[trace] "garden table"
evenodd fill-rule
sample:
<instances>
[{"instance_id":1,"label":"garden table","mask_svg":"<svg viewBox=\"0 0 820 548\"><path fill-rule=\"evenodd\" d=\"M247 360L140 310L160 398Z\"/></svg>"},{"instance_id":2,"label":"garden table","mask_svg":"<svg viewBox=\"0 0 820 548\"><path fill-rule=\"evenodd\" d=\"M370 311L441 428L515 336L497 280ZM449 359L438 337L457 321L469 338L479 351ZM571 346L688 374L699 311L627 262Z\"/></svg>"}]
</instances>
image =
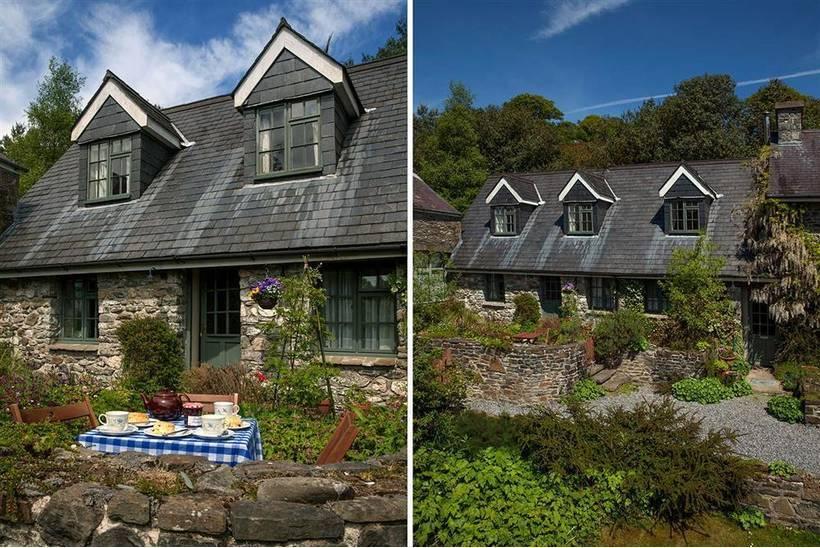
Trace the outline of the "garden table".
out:
<instances>
[{"instance_id":1,"label":"garden table","mask_svg":"<svg viewBox=\"0 0 820 548\"><path fill-rule=\"evenodd\" d=\"M252 424L248 429L234 431L234 436L227 440L205 440L192 435L182 438L162 438L147 436L143 429L136 433L126 436L110 436L102 434L95 429L81 434L78 438L79 443L89 449L107 453L118 453L126 451L136 451L152 455L175 454L202 456L213 462L233 466L245 461L263 459L262 443L257 421L249 418L242 419ZM184 426L183 420L172 421L179 426Z\"/></svg>"}]
</instances>

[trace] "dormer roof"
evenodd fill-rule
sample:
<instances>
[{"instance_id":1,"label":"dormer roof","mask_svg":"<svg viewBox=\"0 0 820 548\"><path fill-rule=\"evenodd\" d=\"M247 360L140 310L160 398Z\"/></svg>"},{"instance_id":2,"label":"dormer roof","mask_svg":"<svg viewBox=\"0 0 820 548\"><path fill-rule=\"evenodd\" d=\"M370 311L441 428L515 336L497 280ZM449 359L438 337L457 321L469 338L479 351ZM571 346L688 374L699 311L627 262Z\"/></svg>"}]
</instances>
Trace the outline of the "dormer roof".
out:
<instances>
[{"instance_id":1,"label":"dormer roof","mask_svg":"<svg viewBox=\"0 0 820 548\"><path fill-rule=\"evenodd\" d=\"M560 192L558 198L562 203L575 185L580 184L584 186L587 190L595 199L604 201L609 203L613 203L619 199L615 194L604 176L593 174L595 173L580 171L575 172Z\"/></svg>"},{"instance_id":2,"label":"dormer roof","mask_svg":"<svg viewBox=\"0 0 820 548\"><path fill-rule=\"evenodd\" d=\"M516 203L537 206L544 203L539 191L533 182L521 177L510 175L504 175L499 180L486 199L487 204L500 200L502 196L512 197Z\"/></svg>"},{"instance_id":3,"label":"dormer roof","mask_svg":"<svg viewBox=\"0 0 820 548\"><path fill-rule=\"evenodd\" d=\"M283 51L287 50L319 73L331 83L346 107L357 118L364 110L345 67L294 29L282 18L274 34L231 94L236 108L242 108L253 91Z\"/></svg>"},{"instance_id":4,"label":"dormer roof","mask_svg":"<svg viewBox=\"0 0 820 548\"><path fill-rule=\"evenodd\" d=\"M688 183L696 189L702 195L715 200L723 196L714 191L698 174L693 168L682 163L677 168L660 188L659 193L659 197L666 197L672 188L679 184L684 184Z\"/></svg>"},{"instance_id":5,"label":"dormer roof","mask_svg":"<svg viewBox=\"0 0 820 548\"><path fill-rule=\"evenodd\" d=\"M183 135L165 114L140 95L111 71L107 70L102 82L90 101L80 115L71 132L71 139L74 143L79 140L85 130L109 98L117 103L131 118L140 128L145 129L170 147L177 149L190 145Z\"/></svg>"}]
</instances>

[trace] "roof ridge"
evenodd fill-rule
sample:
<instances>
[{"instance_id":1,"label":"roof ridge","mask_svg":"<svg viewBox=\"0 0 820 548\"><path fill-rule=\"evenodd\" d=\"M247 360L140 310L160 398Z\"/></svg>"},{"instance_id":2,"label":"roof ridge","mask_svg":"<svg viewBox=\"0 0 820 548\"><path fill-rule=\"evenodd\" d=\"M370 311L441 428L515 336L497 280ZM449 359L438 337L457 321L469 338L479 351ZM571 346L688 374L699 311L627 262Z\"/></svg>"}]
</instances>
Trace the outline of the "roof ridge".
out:
<instances>
[{"instance_id":1,"label":"roof ridge","mask_svg":"<svg viewBox=\"0 0 820 548\"><path fill-rule=\"evenodd\" d=\"M193 108L206 104L210 104L232 97L228 93L209 97L175 105L161 109L164 113L169 111L176 112Z\"/></svg>"},{"instance_id":2,"label":"roof ridge","mask_svg":"<svg viewBox=\"0 0 820 548\"><path fill-rule=\"evenodd\" d=\"M382 64L386 64L395 63L407 58L407 52L384 58L363 62L346 67L349 70L366 70Z\"/></svg>"}]
</instances>

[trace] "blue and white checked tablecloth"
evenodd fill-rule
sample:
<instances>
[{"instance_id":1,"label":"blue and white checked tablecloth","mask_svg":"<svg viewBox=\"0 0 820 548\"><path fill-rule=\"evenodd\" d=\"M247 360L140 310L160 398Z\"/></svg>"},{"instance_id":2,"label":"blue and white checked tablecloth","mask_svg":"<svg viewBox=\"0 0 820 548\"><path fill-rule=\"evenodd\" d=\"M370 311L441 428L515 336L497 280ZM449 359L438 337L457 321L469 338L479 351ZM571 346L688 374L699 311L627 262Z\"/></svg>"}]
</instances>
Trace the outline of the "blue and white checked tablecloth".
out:
<instances>
[{"instance_id":1,"label":"blue and white checked tablecloth","mask_svg":"<svg viewBox=\"0 0 820 548\"><path fill-rule=\"evenodd\" d=\"M263 455L260 432L256 420L245 418L246 421L251 423L251 428L234 431L234 436L228 440L205 440L192 435L183 438L167 439L146 436L142 428L139 432L126 436L106 436L93 429L78 436L79 443L90 449L107 453L118 453L126 451L138 451L152 455L179 454L202 456L213 462L232 466L245 461L262 459ZM183 420L173 422L182 426Z\"/></svg>"}]
</instances>

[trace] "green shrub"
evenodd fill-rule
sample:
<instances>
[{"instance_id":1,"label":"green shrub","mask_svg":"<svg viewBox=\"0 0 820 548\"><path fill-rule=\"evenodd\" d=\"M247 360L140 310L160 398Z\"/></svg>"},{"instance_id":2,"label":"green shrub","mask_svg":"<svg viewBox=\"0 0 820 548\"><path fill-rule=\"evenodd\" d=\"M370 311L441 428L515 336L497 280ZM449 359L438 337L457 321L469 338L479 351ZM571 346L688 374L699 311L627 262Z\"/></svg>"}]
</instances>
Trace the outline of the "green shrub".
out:
<instances>
[{"instance_id":1,"label":"green shrub","mask_svg":"<svg viewBox=\"0 0 820 548\"><path fill-rule=\"evenodd\" d=\"M41 374L34 374L31 367L15 350L12 346L4 342L0 342L0 394L2 410L12 403L18 403L22 405L39 406L45 396L57 382L53 377Z\"/></svg>"},{"instance_id":2,"label":"green shrub","mask_svg":"<svg viewBox=\"0 0 820 548\"><path fill-rule=\"evenodd\" d=\"M769 463L768 469L770 474L778 476L783 478L787 478L793 476L797 473L796 467L789 463L785 461L781 460L775 460Z\"/></svg>"},{"instance_id":3,"label":"green shrub","mask_svg":"<svg viewBox=\"0 0 820 548\"><path fill-rule=\"evenodd\" d=\"M671 398L652 402L643 402L631 409L618 407L595 413L583 405L569 405L567 414L547 409L521 418L518 428L523 456L530 459L542 472L583 478L591 471L626 472L621 490L628 500L622 506L618 521L625 522L647 514L677 530L689 528L706 512L737 507L747 490L746 480L755 473L752 465L734 453L732 443L736 438L733 433L726 431L703 431L699 420L679 409Z\"/></svg>"},{"instance_id":4,"label":"green shrub","mask_svg":"<svg viewBox=\"0 0 820 548\"><path fill-rule=\"evenodd\" d=\"M729 387L732 393L733 397L742 397L750 395L753 393L752 387L750 383L744 379L741 379L736 381L732 384Z\"/></svg>"},{"instance_id":5,"label":"green shrub","mask_svg":"<svg viewBox=\"0 0 820 548\"><path fill-rule=\"evenodd\" d=\"M768 413L780 421L791 423L797 423L803 421L802 403L800 399L792 396L784 395L778 395L770 398L767 407Z\"/></svg>"},{"instance_id":6,"label":"green shrub","mask_svg":"<svg viewBox=\"0 0 820 548\"><path fill-rule=\"evenodd\" d=\"M414 494L414 542L419 545L528 546L559 546L588 544L595 539L602 524L623 503L619 491L624 473L589 475L589 486L577 487L555 475L540 474L509 449L489 448L472 458L464 458L446 453L420 448L415 455Z\"/></svg>"},{"instance_id":7,"label":"green shrub","mask_svg":"<svg viewBox=\"0 0 820 548\"><path fill-rule=\"evenodd\" d=\"M591 378L587 378L580 381L575 384L570 392L565 399L577 401L592 401L604 396L607 392Z\"/></svg>"},{"instance_id":8,"label":"green shrub","mask_svg":"<svg viewBox=\"0 0 820 548\"><path fill-rule=\"evenodd\" d=\"M142 399L138 393L121 388L114 388L112 389L103 389L90 396L92 407L97 415L103 414L109 411L120 410L136 411L145 408Z\"/></svg>"},{"instance_id":9,"label":"green shrub","mask_svg":"<svg viewBox=\"0 0 820 548\"><path fill-rule=\"evenodd\" d=\"M714 377L707 377L705 378L688 378L677 382L672 385L672 393L675 398L682 401L692 401L704 404L713 404L733 397L732 389L720 382L720 380Z\"/></svg>"},{"instance_id":10,"label":"green shrub","mask_svg":"<svg viewBox=\"0 0 820 548\"><path fill-rule=\"evenodd\" d=\"M331 416L317 417L297 408L284 407L277 408L257 413L256 417L262 439L264 459L269 460L290 460L302 463L315 463L319 455L329 440L336 426L337 418Z\"/></svg>"},{"instance_id":11,"label":"green shrub","mask_svg":"<svg viewBox=\"0 0 820 548\"><path fill-rule=\"evenodd\" d=\"M392 404L375 406L365 405L361 406L355 405L349 407L356 416L356 423L359 433L347 455L350 460L361 461L398 452L407 446L407 408L405 403L396 401Z\"/></svg>"},{"instance_id":12,"label":"green shrub","mask_svg":"<svg viewBox=\"0 0 820 548\"><path fill-rule=\"evenodd\" d=\"M248 368L240 363L225 367L215 367L206 364L188 368L182 373L181 384L185 392L194 393L229 394L238 393L241 404L263 404L269 402L269 395L263 386L259 377L248 370Z\"/></svg>"},{"instance_id":13,"label":"green shrub","mask_svg":"<svg viewBox=\"0 0 820 548\"><path fill-rule=\"evenodd\" d=\"M738 523L744 530L748 531L752 529L764 527L766 524L765 515L760 509L747 506L729 513L729 517Z\"/></svg>"},{"instance_id":14,"label":"green shrub","mask_svg":"<svg viewBox=\"0 0 820 548\"><path fill-rule=\"evenodd\" d=\"M180 376L183 369L183 358L178 336L165 321L154 318L138 318L123 322L117 329L116 335L121 345L122 357L123 385L130 389L148 393L164 388L177 389L180 383Z\"/></svg>"},{"instance_id":15,"label":"green shrub","mask_svg":"<svg viewBox=\"0 0 820 548\"><path fill-rule=\"evenodd\" d=\"M78 420L65 423L50 423L21 424L8 422L0 424L0 494L11 494L21 482L31 480L29 467L36 462L47 461L56 448L69 448L78 434L88 429L87 422Z\"/></svg>"},{"instance_id":16,"label":"green shrub","mask_svg":"<svg viewBox=\"0 0 820 548\"><path fill-rule=\"evenodd\" d=\"M558 335L555 341L555 344L560 345L583 341L586 337L583 321L578 316L572 316L570 317L562 317L559 324Z\"/></svg>"},{"instance_id":17,"label":"green shrub","mask_svg":"<svg viewBox=\"0 0 820 548\"><path fill-rule=\"evenodd\" d=\"M636 352L644 350L648 347L649 324L644 314L638 310L630 309L621 309L600 319L594 329L595 347L596 356L603 362L616 365L627 351Z\"/></svg>"},{"instance_id":18,"label":"green shrub","mask_svg":"<svg viewBox=\"0 0 820 548\"><path fill-rule=\"evenodd\" d=\"M776 364L774 370L774 376L781 382L782 386L785 390L793 392L797 390L804 374L803 369L798 363L789 361Z\"/></svg>"},{"instance_id":19,"label":"green shrub","mask_svg":"<svg viewBox=\"0 0 820 548\"><path fill-rule=\"evenodd\" d=\"M732 365L731 369L736 373L739 378L744 379L748 375L751 370L751 366L747 360L743 356L737 355L735 361Z\"/></svg>"},{"instance_id":20,"label":"green shrub","mask_svg":"<svg viewBox=\"0 0 820 548\"><path fill-rule=\"evenodd\" d=\"M338 370L334 368L315 363L300 365L293 367L280 362L275 365L271 365L269 360L268 378L273 394L273 399L277 404L294 405L309 407L315 407L323 400L328 398L327 384L332 377L338 375Z\"/></svg>"},{"instance_id":21,"label":"green shrub","mask_svg":"<svg viewBox=\"0 0 820 548\"><path fill-rule=\"evenodd\" d=\"M541 310L539 301L532 293L519 293L513 297L512 301L515 307L513 317L513 322L519 324L524 330L529 330L535 327L541 318Z\"/></svg>"},{"instance_id":22,"label":"green shrub","mask_svg":"<svg viewBox=\"0 0 820 548\"><path fill-rule=\"evenodd\" d=\"M498 322L486 319L476 312L468 308L464 302L451 297L440 302L425 306L425 324L413 326L417 335L424 338L461 338L477 341L488 347L506 349L510 348L512 344L512 336L521 331L520 325L506 322Z\"/></svg>"}]
</instances>

